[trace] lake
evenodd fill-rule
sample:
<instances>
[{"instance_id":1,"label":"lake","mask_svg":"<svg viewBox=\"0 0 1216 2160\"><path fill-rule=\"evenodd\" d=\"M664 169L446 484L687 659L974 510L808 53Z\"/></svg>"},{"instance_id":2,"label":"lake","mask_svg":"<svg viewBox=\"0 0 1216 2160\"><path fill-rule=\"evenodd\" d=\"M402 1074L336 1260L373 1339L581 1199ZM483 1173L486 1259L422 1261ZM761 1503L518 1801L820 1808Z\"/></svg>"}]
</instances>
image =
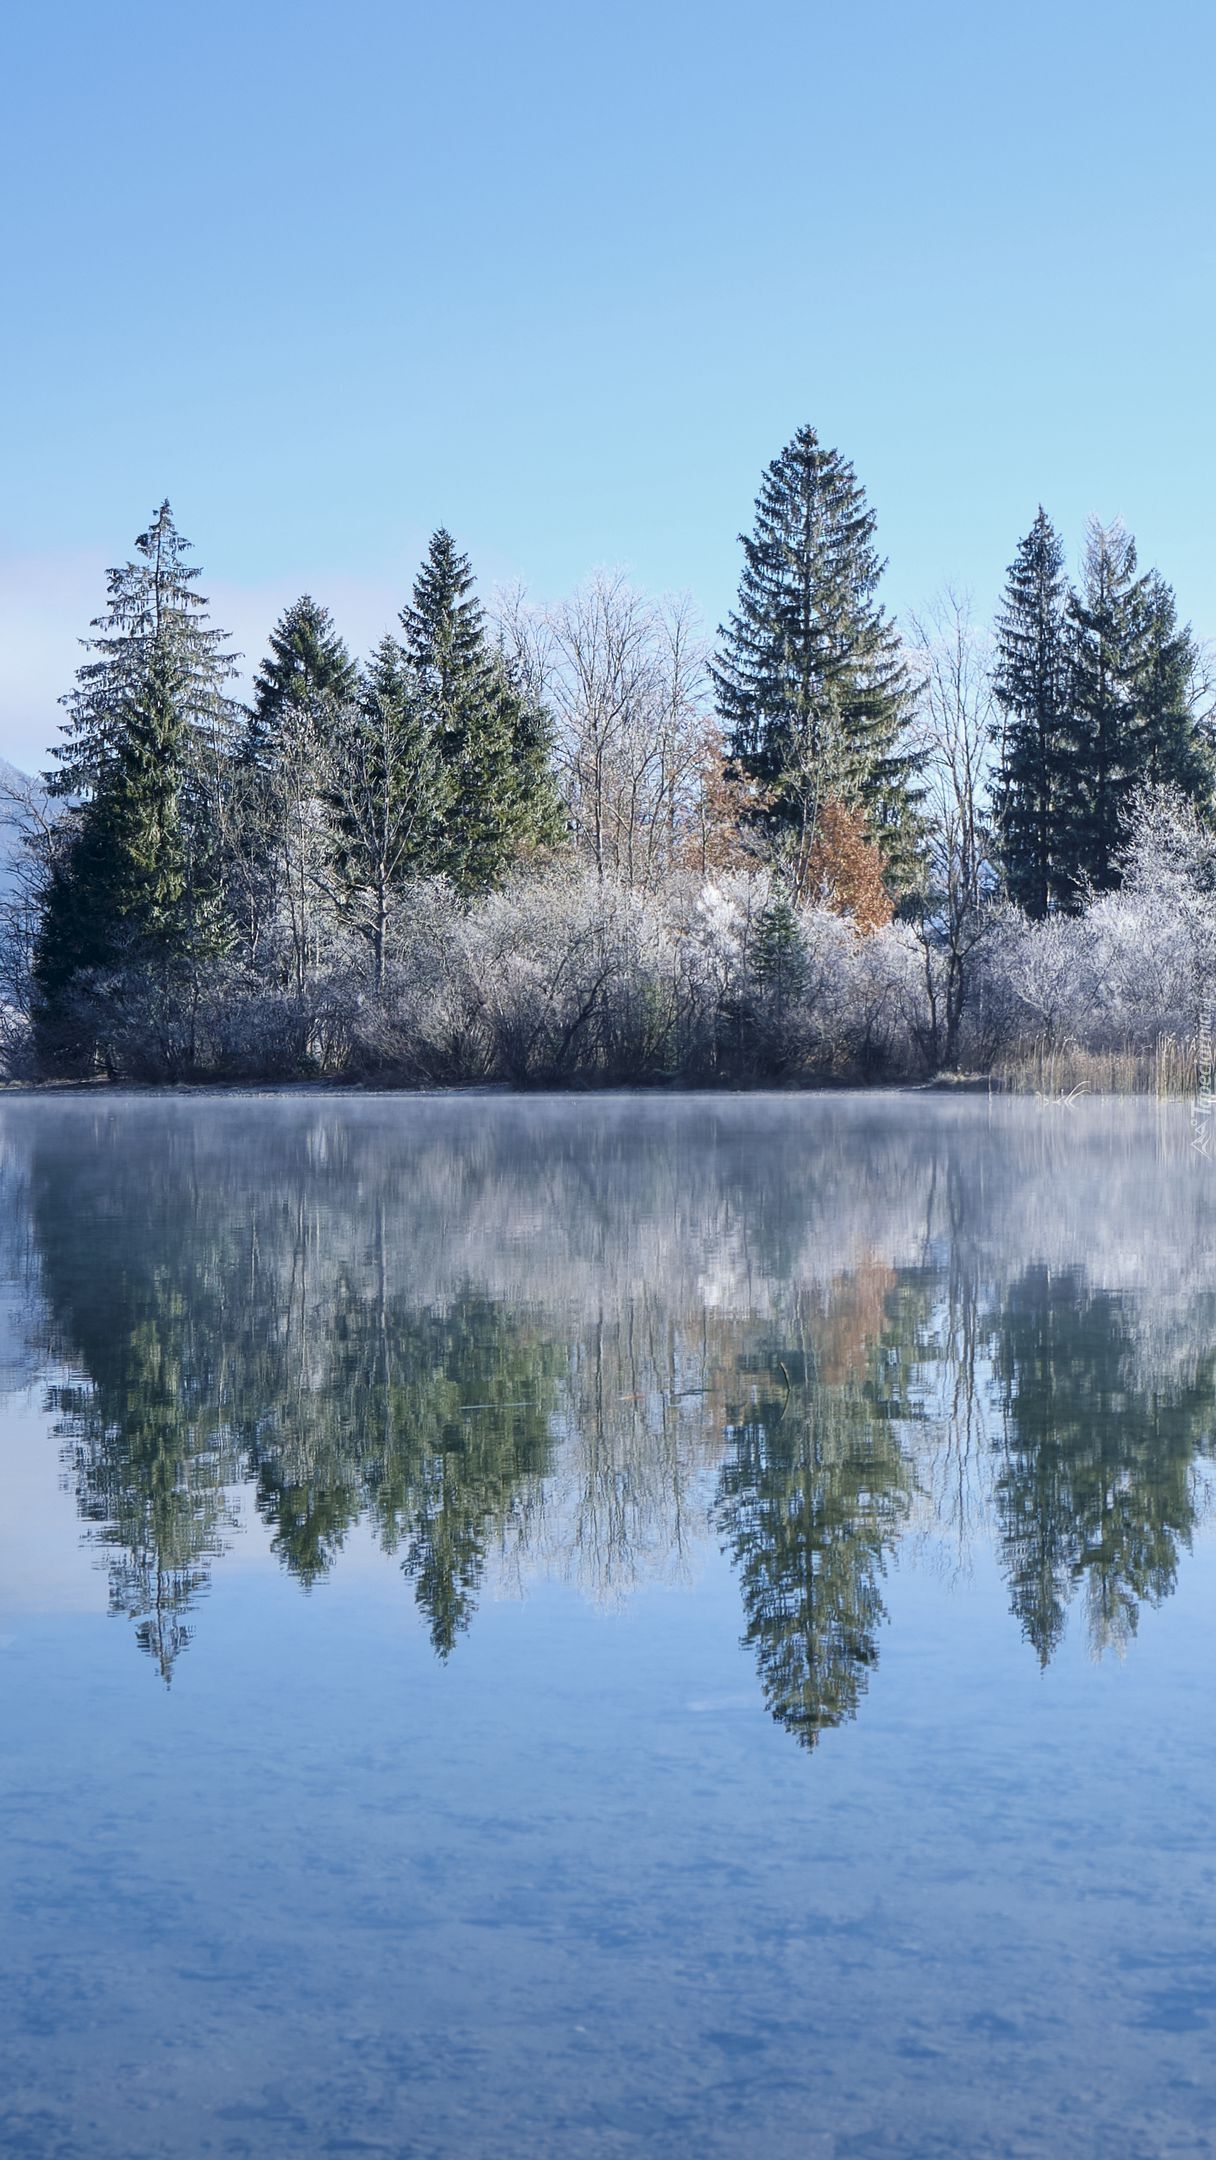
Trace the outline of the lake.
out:
<instances>
[{"instance_id":1,"label":"lake","mask_svg":"<svg viewBox=\"0 0 1216 2160\"><path fill-rule=\"evenodd\" d=\"M0 2152L47 2160L176 2160L176 2156L800 2160L1202 2155L1216 2151L1216 1731L1212 1720L1216 1595L1216 1172L1188 1107L910 1094L578 1098L86 1095L0 1102L0 1683L4 1736Z\"/></svg>"}]
</instances>

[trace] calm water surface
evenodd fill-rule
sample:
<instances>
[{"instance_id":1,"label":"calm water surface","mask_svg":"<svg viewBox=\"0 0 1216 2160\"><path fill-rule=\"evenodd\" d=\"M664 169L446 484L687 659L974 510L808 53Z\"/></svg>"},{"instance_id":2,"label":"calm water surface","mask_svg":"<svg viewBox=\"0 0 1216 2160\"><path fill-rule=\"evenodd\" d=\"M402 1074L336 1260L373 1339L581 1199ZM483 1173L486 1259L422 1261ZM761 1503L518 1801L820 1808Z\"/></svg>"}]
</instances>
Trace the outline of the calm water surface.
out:
<instances>
[{"instance_id":1,"label":"calm water surface","mask_svg":"<svg viewBox=\"0 0 1216 2160\"><path fill-rule=\"evenodd\" d=\"M0 2152L46 2160L362 2154L445 2160L688 2155L757 2160L1209 2155L1216 2151L1216 1541L1216 1177L1185 1108L878 1097L641 1099L11 1098L0 1106L0 1701L3 1705Z\"/></svg>"}]
</instances>

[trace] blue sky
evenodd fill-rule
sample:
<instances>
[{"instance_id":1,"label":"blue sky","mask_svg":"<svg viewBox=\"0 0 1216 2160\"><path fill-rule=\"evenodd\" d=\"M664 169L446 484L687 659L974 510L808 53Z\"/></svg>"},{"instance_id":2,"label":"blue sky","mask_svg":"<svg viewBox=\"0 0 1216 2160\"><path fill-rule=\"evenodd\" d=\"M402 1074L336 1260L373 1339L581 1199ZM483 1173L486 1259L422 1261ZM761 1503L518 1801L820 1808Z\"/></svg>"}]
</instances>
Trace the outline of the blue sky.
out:
<instances>
[{"instance_id":1,"label":"blue sky","mask_svg":"<svg viewBox=\"0 0 1216 2160\"><path fill-rule=\"evenodd\" d=\"M471 553L484 586L521 576L538 597L557 596L598 564L626 564L644 586L691 592L712 624L729 605L761 469L804 420L851 457L878 513L890 604L903 615L952 578L990 609L1016 543L1042 498L1077 556L1087 514L1123 515L1203 636L1216 633L1216 541L1210 509L1216 232L1210 160L1216 9L1196 1L1059 0L1044 4L701 5L468 0L462 5L254 0L190 9L45 0L7 10L0 38L0 209L5 329L0 358L0 753L38 763L102 580L166 492L196 545L217 610L254 654L280 605L308 586L364 646L400 605L428 531L446 522Z\"/></svg>"}]
</instances>

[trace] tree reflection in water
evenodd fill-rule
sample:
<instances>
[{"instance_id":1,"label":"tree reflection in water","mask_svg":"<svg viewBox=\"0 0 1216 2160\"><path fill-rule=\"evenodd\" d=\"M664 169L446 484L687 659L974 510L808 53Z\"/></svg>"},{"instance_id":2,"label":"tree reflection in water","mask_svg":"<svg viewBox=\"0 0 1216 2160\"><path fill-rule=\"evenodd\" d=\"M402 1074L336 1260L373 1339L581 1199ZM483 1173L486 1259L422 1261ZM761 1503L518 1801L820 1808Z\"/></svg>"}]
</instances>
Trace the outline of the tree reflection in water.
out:
<instances>
[{"instance_id":1,"label":"tree reflection in water","mask_svg":"<svg viewBox=\"0 0 1216 2160\"><path fill-rule=\"evenodd\" d=\"M167 1679L190 1634L192 1614L250 1496L284 1567L307 1587L325 1578L360 1521L401 1564L441 1657L469 1625L488 1569L508 1579L555 1571L602 1596L672 1573L716 1530L734 1563L763 1695L771 1713L805 1745L855 1715L879 1656L887 1561L910 1532L996 1537L1016 1622L1046 1664L1080 1600L1095 1649L1128 1643L1142 1605L1168 1597L1201 1510L1216 1411L1216 1308L1199 1263L1209 1217L1140 1126L1097 1121L1080 1148L1015 1104L995 1123L942 1106L864 1108L784 1104L553 1105L139 1104L41 1114L10 1138L10 1270L33 1255L50 1396L80 1513L108 1560L112 1600ZM1075 1202L1099 1162L1105 1179L1101 1226L1079 1221Z\"/></svg>"}]
</instances>

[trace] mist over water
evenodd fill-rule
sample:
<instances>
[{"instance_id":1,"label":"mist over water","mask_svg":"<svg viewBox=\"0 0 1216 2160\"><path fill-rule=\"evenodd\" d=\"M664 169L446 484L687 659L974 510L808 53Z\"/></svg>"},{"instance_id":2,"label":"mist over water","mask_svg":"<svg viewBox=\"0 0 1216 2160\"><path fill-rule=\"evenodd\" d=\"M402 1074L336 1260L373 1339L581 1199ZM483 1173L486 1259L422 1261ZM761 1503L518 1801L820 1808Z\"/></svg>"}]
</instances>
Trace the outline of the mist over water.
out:
<instances>
[{"instance_id":1,"label":"mist over water","mask_svg":"<svg viewBox=\"0 0 1216 2160\"><path fill-rule=\"evenodd\" d=\"M11 1099L0 1108L3 1686L13 1754L1 1814L15 1873L0 2094L0 2152L166 2153L1197 2154L1211 2149L1214 1875L1207 1836L1216 1422L1216 1179L1182 1106L875 1096Z\"/></svg>"}]
</instances>

